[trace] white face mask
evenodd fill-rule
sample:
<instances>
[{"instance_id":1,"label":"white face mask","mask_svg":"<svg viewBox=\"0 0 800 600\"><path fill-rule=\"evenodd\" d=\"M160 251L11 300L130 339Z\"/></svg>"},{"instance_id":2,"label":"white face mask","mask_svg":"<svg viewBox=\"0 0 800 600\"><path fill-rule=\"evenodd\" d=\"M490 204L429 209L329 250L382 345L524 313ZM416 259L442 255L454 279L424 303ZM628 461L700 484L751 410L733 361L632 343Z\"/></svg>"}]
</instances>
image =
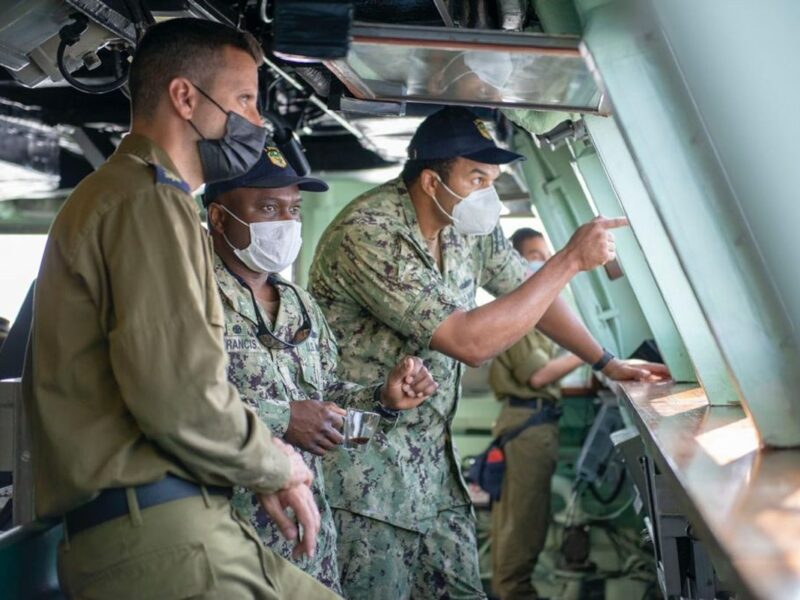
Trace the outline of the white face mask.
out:
<instances>
[{"instance_id":1,"label":"white face mask","mask_svg":"<svg viewBox=\"0 0 800 600\"><path fill-rule=\"evenodd\" d=\"M528 262L528 269L531 274L535 273L546 263L541 260L532 260Z\"/></svg>"},{"instance_id":2,"label":"white face mask","mask_svg":"<svg viewBox=\"0 0 800 600\"><path fill-rule=\"evenodd\" d=\"M497 225L502 209L502 204L493 185L473 192L466 197L462 197L452 191L437 175L440 182L452 195L461 200L453 209L453 215L449 214L443 209L434 195L431 196L439 210L451 219L457 232L463 235L485 235L491 233Z\"/></svg>"},{"instance_id":3,"label":"white face mask","mask_svg":"<svg viewBox=\"0 0 800 600\"><path fill-rule=\"evenodd\" d=\"M292 264L296 260L302 244L301 231L301 222L294 220L271 221L251 223L245 222L224 206L220 205L223 209L235 219L249 228L250 236L250 243L245 249L239 249L232 245L227 236L223 236L236 255L247 267L256 272L263 273L277 273L282 271Z\"/></svg>"}]
</instances>

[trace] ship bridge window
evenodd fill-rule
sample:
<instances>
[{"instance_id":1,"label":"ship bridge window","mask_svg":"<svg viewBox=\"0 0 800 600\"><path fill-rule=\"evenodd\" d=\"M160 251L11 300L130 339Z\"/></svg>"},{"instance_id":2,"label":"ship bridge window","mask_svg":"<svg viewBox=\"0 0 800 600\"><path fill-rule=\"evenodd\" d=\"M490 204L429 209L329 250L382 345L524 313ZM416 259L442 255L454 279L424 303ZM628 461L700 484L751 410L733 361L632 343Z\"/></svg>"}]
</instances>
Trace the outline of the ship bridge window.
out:
<instances>
[{"instance_id":1,"label":"ship bridge window","mask_svg":"<svg viewBox=\"0 0 800 600\"><path fill-rule=\"evenodd\" d=\"M579 39L574 37L519 33L501 33L494 31L395 26L372 27L360 25L353 28L353 42L347 58L325 62L356 98L368 100L382 100L497 107L520 107L588 113L606 113L604 98L581 51Z\"/></svg>"}]
</instances>

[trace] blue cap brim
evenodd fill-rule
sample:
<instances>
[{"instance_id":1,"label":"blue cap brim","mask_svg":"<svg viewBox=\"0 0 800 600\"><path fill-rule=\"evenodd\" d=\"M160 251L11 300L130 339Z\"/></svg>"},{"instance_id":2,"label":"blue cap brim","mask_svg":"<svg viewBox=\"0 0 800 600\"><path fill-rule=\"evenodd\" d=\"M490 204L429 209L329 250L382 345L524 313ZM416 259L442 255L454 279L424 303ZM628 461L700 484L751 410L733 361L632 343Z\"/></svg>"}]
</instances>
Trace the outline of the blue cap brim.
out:
<instances>
[{"instance_id":1,"label":"blue cap brim","mask_svg":"<svg viewBox=\"0 0 800 600\"><path fill-rule=\"evenodd\" d=\"M292 174L283 176L273 176L262 178L253 178L241 180L235 180L212 184L207 186L203 198L203 202L205 206L214 201L216 197L231 190L239 188L253 188L272 189L285 187L293 185L297 185L301 191L316 192L324 192L329 190L329 186L323 181L319 179L310 177L302 177Z\"/></svg>"},{"instance_id":2,"label":"blue cap brim","mask_svg":"<svg viewBox=\"0 0 800 600\"><path fill-rule=\"evenodd\" d=\"M507 164L526 159L525 156L514 152L497 147L492 147L467 154L462 157L481 163L498 165L503 164Z\"/></svg>"}]
</instances>

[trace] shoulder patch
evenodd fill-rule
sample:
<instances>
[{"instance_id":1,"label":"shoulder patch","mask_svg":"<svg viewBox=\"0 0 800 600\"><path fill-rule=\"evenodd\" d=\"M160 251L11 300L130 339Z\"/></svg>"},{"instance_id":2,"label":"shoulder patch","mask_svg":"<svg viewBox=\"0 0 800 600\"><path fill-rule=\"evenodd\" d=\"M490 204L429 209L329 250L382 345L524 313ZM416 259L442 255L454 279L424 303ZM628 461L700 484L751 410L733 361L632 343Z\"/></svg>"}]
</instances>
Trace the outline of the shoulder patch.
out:
<instances>
[{"instance_id":1,"label":"shoulder patch","mask_svg":"<svg viewBox=\"0 0 800 600\"><path fill-rule=\"evenodd\" d=\"M156 183L169 185L179 189L187 194L192 193L189 184L161 166L159 165L153 165L155 172L155 177Z\"/></svg>"}]
</instances>

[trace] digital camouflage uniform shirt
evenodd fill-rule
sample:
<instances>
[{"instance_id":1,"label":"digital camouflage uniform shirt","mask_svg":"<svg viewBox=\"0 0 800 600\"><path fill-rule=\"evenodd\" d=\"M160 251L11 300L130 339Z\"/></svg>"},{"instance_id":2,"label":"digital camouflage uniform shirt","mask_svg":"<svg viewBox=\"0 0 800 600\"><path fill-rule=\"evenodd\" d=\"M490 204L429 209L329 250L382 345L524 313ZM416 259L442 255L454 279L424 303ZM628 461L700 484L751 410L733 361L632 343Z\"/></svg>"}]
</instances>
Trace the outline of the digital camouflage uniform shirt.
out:
<instances>
[{"instance_id":1,"label":"digital camouflage uniform shirt","mask_svg":"<svg viewBox=\"0 0 800 600\"><path fill-rule=\"evenodd\" d=\"M366 387L341 381L336 376L338 349L332 334L318 306L307 292L295 286L290 289L285 285L275 286L281 298L276 320L271 329L279 339L290 340L302 324L301 301L311 321L312 333L305 342L294 348L267 347L256 337L257 323L251 293L228 271L219 257L215 255L215 273L225 314L224 345L229 357L228 375L231 383L237 388L242 399L260 418L276 436L282 438L286 433L290 417L290 401L329 401L366 410L371 408L374 387ZM314 476L312 490L321 515L321 526L314 558L292 559L291 552L294 544L284 538L277 527L261 508L255 495L242 488L236 490L232 503L252 523L267 546L340 594L336 558L336 533L325 491L325 481L320 457L298 449ZM270 327L269 315L262 309L262 316L266 325ZM345 453L342 448L332 450L330 454Z\"/></svg>"},{"instance_id":2,"label":"digital camouflage uniform shirt","mask_svg":"<svg viewBox=\"0 0 800 600\"><path fill-rule=\"evenodd\" d=\"M462 363L429 348L433 333L453 311L474 309L478 285L495 295L507 294L524 282L527 266L506 240L499 226L487 236L461 236L450 226L441 231L442 273L426 247L407 188L398 178L361 195L346 207L322 235L312 267L310 288L341 343L340 370L345 379L363 383L384 376L404 354L420 356L440 388L417 408L402 412L395 426L376 433L369 452L331 454L325 460L328 500L332 506L420 533L428 531L441 511L471 504L460 470L460 461L453 445L451 426L461 392Z\"/></svg>"}]
</instances>

